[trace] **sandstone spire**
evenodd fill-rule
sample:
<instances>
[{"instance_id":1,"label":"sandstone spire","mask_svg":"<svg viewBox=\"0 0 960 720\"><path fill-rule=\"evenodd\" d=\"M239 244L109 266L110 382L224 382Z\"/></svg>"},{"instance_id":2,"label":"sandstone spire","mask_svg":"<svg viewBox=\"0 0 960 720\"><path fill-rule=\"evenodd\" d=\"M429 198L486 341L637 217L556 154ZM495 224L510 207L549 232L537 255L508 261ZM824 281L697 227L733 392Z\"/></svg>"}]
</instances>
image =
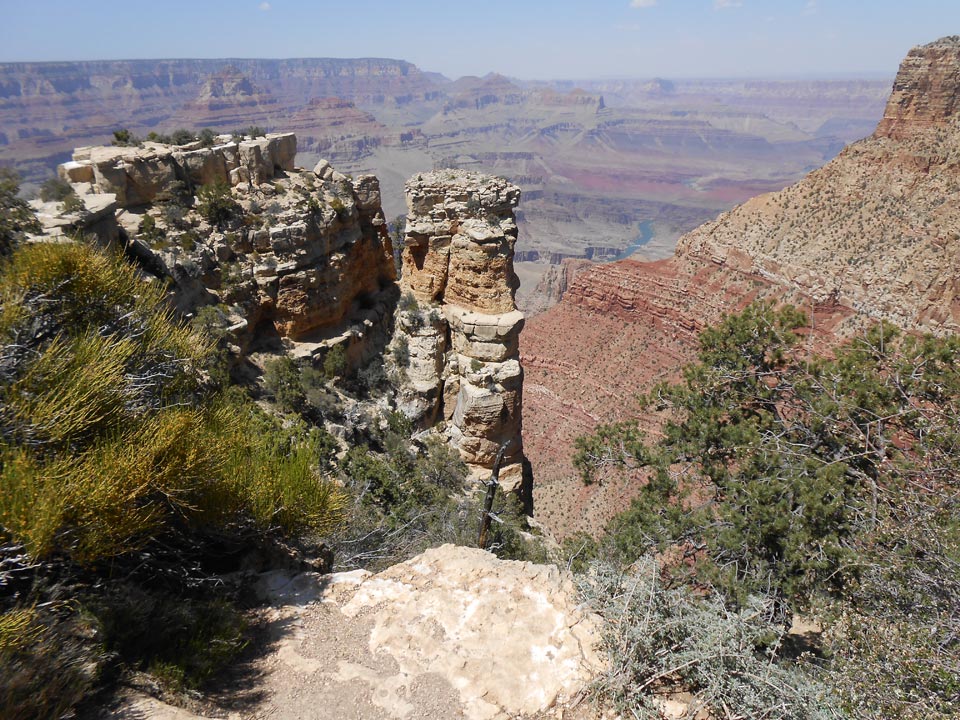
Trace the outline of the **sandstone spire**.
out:
<instances>
[{"instance_id":1,"label":"sandstone spire","mask_svg":"<svg viewBox=\"0 0 960 720\"><path fill-rule=\"evenodd\" d=\"M521 440L522 372L517 341L525 319L513 299L519 282L512 266L517 230L513 210L519 201L520 189L502 179L465 171L444 170L415 176L406 185L408 215L400 286L408 301L401 301L395 342L407 344L410 360L404 371L408 382L401 407L408 416L427 425L441 418L446 421L446 433L467 464L479 474L487 474L501 445L506 444L505 467L500 478L513 488L519 484L524 459Z\"/></svg>"}]
</instances>

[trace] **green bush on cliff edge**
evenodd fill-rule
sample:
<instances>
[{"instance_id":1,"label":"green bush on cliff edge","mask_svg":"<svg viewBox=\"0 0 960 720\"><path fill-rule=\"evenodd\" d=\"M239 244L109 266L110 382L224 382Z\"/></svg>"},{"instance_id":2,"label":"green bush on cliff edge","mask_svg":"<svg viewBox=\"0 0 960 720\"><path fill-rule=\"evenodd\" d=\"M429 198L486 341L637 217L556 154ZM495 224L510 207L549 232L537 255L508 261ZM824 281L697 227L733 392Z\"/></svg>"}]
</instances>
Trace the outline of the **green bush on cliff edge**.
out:
<instances>
[{"instance_id":1,"label":"green bush on cliff edge","mask_svg":"<svg viewBox=\"0 0 960 720\"><path fill-rule=\"evenodd\" d=\"M137 669L155 666L185 685L212 669L200 656L207 652L178 637L176 628L191 627L183 613L207 616L217 608L200 590L155 586L156 572L143 584L136 579L139 566L185 548L202 560L209 539L283 533L328 532L338 523L346 502L341 491L318 474L324 448L315 434L285 430L241 394L214 395L201 371L210 349L207 343L173 318L165 304L163 287L143 283L127 265L81 243L21 246L0 267L0 556L4 583L9 590L0 600L0 717L36 717L62 713L61 700L78 692L50 693L41 689L45 673L24 674L23 669L39 662L75 679L74 691L93 681L96 673L74 673L80 666L97 666L103 649ZM75 626L81 619L101 631L97 643L85 642L81 663L74 643L57 634L66 626ZM50 604L49 588L57 583L79 588L75 596ZM232 639L230 646L237 650L236 622L217 610ZM163 627L156 625L174 606L180 620ZM118 615L140 617L140 623L110 623ZM136 612L150 606L157 612Z\"/></svg>"},{"instance_id":2,"label":"green bush on cliff edge","mask_svg":"<svg viewBox=\"0 0 960 720\"><path fill-rule=\"evenodd\" d=\"M689 598L705 597L742 613L762 599L770 620L785 630L795 616L820 618L823 626L819 650L826 660L819 669L849 718L954 718L960 701L960 424L960 338L907 335L882 322L823 357L813 356L804 342L806 318L797 310L756 303L701 334L699 360L685 369L680 382L658 386L645 399L649 412L662 420L661 433L647 435L635 421L602 427L592 436L578 441L577 463L586 481L603 481L613 473L626 473L636 481L635 500L610 523L603 548L620 568L654 555L662 564L662 579L666 589L683 588ZM779 641L763 648L770 658L786 664L792 660ZM674 682L684 674L665 672L663 679ZM621 697L634 697L633 689L620 687Z\"/></svg>"}]
</instances>

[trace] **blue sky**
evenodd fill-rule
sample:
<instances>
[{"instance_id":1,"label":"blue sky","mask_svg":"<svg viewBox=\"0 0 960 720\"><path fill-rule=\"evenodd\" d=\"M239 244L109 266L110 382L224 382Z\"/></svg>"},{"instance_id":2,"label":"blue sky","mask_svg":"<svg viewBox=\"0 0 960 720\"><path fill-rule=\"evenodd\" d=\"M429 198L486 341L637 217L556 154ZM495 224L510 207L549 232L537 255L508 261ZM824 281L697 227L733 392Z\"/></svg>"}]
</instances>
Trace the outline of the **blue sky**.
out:
<instances>
[{"instance_id":1,"label":"blue sky","mask_svg":"<svg viewBox=\"0 0 960 720\"><path fill-rule=\"evenodd\" d=\"M0 61L197 57L386 57L406 59L425 69L455 76L495 72L523 78L662 77L752 77L893 74L909 47L960 31L960 0L611 0L352 0L164 0L148 3L131 0L0 0L3 14L0 29Z\"/></svg>"}]
</instances>

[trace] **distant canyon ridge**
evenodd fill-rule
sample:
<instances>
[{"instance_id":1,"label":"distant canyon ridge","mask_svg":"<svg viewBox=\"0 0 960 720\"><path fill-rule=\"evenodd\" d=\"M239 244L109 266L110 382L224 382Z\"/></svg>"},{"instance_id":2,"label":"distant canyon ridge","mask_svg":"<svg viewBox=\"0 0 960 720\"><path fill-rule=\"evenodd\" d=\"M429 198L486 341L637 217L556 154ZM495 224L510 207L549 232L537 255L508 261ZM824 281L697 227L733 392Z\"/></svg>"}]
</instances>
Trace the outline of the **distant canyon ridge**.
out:
<instances>
[{"instance_id":1,"label":"distant canyon ridge","mask_svg":"<svg viewBox=\"0 0 960 720\"><path fill-rule=\"evenodd\" d=\"M781 189L833 158L846 144L870 133L882 116L890 80L612 80L521 82L495 74L451 80L398 59L156 60L0 64L0 164L15 166L29 185L44 181L76 146L108 143L114 130L126 128L136 135L208 127L227 132L252 126L297 133L302 164L325 158L350 174L374 173L381 179L384 211L389 219L404 214L403 183L412 173L432 168L464 168L502 175L523 190L516 269L521 281L518 302L527 313L538 313L558 301L578 270L592 262L631 257L650 260L670 256L680 235L757 194Z\"/></svg>"}]
</instances>

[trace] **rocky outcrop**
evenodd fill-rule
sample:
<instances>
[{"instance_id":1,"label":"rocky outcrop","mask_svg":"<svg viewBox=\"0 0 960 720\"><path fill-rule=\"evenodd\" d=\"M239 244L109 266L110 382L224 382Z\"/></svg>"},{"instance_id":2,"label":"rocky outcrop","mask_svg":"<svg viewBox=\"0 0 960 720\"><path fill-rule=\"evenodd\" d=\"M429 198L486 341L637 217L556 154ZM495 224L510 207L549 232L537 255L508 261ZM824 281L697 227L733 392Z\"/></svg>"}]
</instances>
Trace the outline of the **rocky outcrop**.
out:
<instances>
[{"instance_id":1,"label":"rocky outcrop","mask_svg":"<svg viewBox=\"0 0 960 720\"><path fill-rule=\"evenodd\" d=\"M258 138L235 141L227 135L218 137L224 143L208 148L197 143L181 146L173 146L150 142L137 147L85 147L73 151L73 160L58 167L60 177L74 183L89 183L93 192L114 194L120 207L145 205L160 200L167 200L179 190L191 190L201 185L220 182L233 185L243 182L258 185L273 178L279 171L293 170L297 147L296 136L291 133L280 133Z\"/></svg>"},{"instance_id":2,"label":"rocky outcrop","mask_svg":"<svg viewBox=\"0 0 960 720\"><path fill-rule=\"evenodd\" d=\"M94 237L99 244L105 247L118 247L121 240L120 228L116 220L117 203L113 194L79 196L75 208L56 201L45 202L36 198L30 202L43 231L32 239L52 242L61 242L77 237Z\"/></svg>"},{"instance_id":3,"label":"rocky outcrop","mask_svg":"<svg viewBox=\"0 0 960 720\"><path fill-rule=\"evenodd\" d=\"M409 299L401 301L394 344L409 347L409 362L403 371L409 383L401 407L408 416L428 426L438 419L446 420L446 431L467 464L477 470L491 469L500 447L506 445L504 479L515 487L519 484L523 457L521 434L522 380L518 341L525 320L513 301L519 282L512 267L517 231L513 210L519 201L520 189L501 179L464 171L439 171L414 177L406 184L408 214L402 258L401 292Z\"/></svg>"},{"instance_id":4,"label":"rocky outcrop","mask_svg":"<svg viewBox=\"0 0 960 720\"><path fill-rule=\"evenodd\" d=\"M950 36L911 50L901 65L882 119L876 131L876 136L902 140L913 134L945 125L960 107L960 36Z\"/></svg>"},{"instance_id":5,"label":"rocky outcrop","mask_svg":"<svg viewBox=\"0 0 960 720\"><path fill-rule=\"evenodd\" d=\"M562 298L576 277L581 273L591 268L595 264L589 259L565 258L558 264L551 263L540 279L533 292L528 294L523 309L526 315L530 316L540 313L557 304Z\"/></svg>"},{"instance_id":6,"label":"rocky outcrop","mask_svg":"<svg viewBox=\"0 0 960 720\"><path fill-rule=\"evenodd\" d=\"M261 615L270 637L264 655L253 661L249 677L256 679L244 717L388 720L410 718L497 720L520 718L570 717L570 705L603 670L606 661L600 645L600 619L584 611L570 576L556 567L500 559L482 550L444 545L373 575L364 570L330 575L273 573L260 576L256 589L270 604ZM131 717L170 720L200 720L196 716L142 696L128 696L118 709L103 715L114 720Z\"/></svg>"},{"instance_id":7,"label":"rocky outcrop","mask_svg":"<svg viewBox=\"0 0 960 720\"><path fill-rule=\"evenodd\" d=\"M377 307L380 293L391 291L395 277L391 245L380 207L378 182L373 176L363 176L352 182L328 168L327 177L317 177L310 171L291 173L282 195L275 194L256 203L270 209L270 226L239 234L239 244L248 243L255 257L245 272L251 270L259 304L257 315L270 320L281 335L300 340L319 330L336 327L352 314Z\"/></svg>"},{"instance_id":8,"label":"rocky outcrop","mask_svg":"<svg viewBox=\"0 0 960 720\"><path fill-rule=\"evenodd\" d=\"M74 152L74 160L60 167L61 176L71 180L86 206L109 204L110 219L119 218L128 253L136 258L148 273L172 280L172 301L183 315L195 313L201 305L225 305L237 345L242 349L260 335L280 335L298 355L322 355L333 344L343 344L353 365L366 361L386 342L396 294L393 252L382 211L379 184L373 175L350 180L322 161L313 171L295 168L296 138L294 134L276 134L261 138L228 143L210 148L177 147L151 143L141 148L85 148ZM217 223L199 213L197 202L185 204L183 192L211 182L224 182L233 211ZM83 221L92 222L90 211Z\"/></svg>"}]
</instances>

